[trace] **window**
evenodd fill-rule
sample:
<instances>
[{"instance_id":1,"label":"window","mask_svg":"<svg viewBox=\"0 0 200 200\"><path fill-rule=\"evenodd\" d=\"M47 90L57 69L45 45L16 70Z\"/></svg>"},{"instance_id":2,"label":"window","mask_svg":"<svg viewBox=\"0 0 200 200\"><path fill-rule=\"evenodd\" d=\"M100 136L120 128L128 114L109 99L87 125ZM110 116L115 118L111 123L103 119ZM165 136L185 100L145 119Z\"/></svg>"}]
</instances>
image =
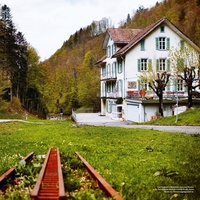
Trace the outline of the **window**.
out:
<instances>
[{"instance_id":1,"label":"window","mask_svg":"<svg viewBox=\"0 0 200 200\"><path fill-rule=\"evenodd\" d=\"M111 67L109 63L107 66L107 77L110 78L111 76Z\"/></svg>"},{"instance_id":2,"label":"window","mask_svg":"<svg viewBox=\"0 0 200 200\"><path fill-rule=\"evenodd\" d=\"M102 84L102 95L101 93L102 97L104 97L106 96L106 83L104 81Z\"/></svg>"},{"instance_id":3,"label":"window","mask_svg":"<svg viewBox=\"0 0 200 200\"><path fill-rule=\"evenodd\" d=\"M102 67L102 76L105 77L106 75L106 67Z\"/></svg>"},{"instance_id":4,"label":"window","mask_svg":"<svg viewBox=\"0 0 200 200\"><path fill-rule=\"evenodd\" d=\"M183 80L182 79L178 79L177 86L178 91L183 91L184 85L183 84Z\"/></svg>"},{"instance_id":5,"label":"window","mask_svg":"<svg viewBox=\"0 0 200 200\"><path fill-rule=\"evenodd\" d=\"M156 40L156 50L169 50L170 48L170 38L162 37L157 37Z\"/></svg>"},{"instance_id":6,"label":"window","mask_svg":"<svg viewBox=\"0 0 200 200\"><path fill-rule=\"evenodd\" d=\"M161 50L165 50L166 49L165 38L164 37L160 37L159 40L159 49Z\"/></svg>"},{"instance_id":7,"label":"window","mask_svg":"<svg viewBox=\"0 0 200 200\"><path fill-rule=\"evenodd\" d=\"M113 62L112 65L112 77L115 78L116 78L116 62Z\"/></svg>"},{"instance_id":8,"label":"window","mask_svg":"<svg viewBox=\"0 0 200 200\"><path fill-rule=\"evenodd\" d=\"M112 91L111 89L112 87L111 82L107 82L106 86L106 90L108 93Z\"/></svg>"},{"instance_id":9,"label":"window","mask_svg":"<svg viewBox=\"0 0 200 200\"><path fill-rule=\"evenodd\" d=\"M122 73L122 61L119 61L118 64L118 73Z\"/></svg>"},{"instance_id":10,"label":"window","mask_svg":"<svg viewBox=\"0 0 200 200\"><path fill-rule=\"evenodd\" d=\"M168 60L164 58L160 58L162 59L157 59L156 62L156 67L157 71L170 71L170 62L169 58Z\"/></svg>"},{"instance_id":11,"label":"window","mask_svg":"<svg viewBox=\"0 0 200 200\"><path fill-rule=\"evenodd\" d=\"M147 59L141 59L141 71L146 71L147 69Z\"/></svg>"},{"instance_id":12,"label":"window","mask_svg":"<svg viewBox=\"0 0 200 200\"><path fill-rule=\"evenodd\" d=\"M160 32L163 33L165 30L165 26L161 26L160 28Z\"/></svg>"},{"instance_id":13,"label":"window","mask_svg":"<svg viewBox=\"0 0 200 200\"><path fill-rule=\"evenodd\" d=\"M158 71L165 71L166 69L166 59L159 59L159 62Z\"/></svg>"},{"instance_id":14,"label":"window","mask_svg":"<svg viewBox=\"0 0 200 200\"><path fill-rule=\"evenodd\" d=\"M107 57L110 57L111 55L111 50L110 46L107 46Z\"/></svg>"},{"instance_id":15,"label":"window","mask_svg":"<svg viewBox=\"0 0 200 200\"><path fill-rule=\"evenodd\" d=\"M145 51L145 40L142 40L140 44L141 48L141 51Z\"/></svg>"},{"instance_id":16,"label":"window","mask_svg":"<svg viewBox=\"0 0 200 200\"><path fill-rule=\"evenodd\" d=\"M140 58L142 59L138 59L138 71L147 71L148 69L148 65L151 65L151 59L148 60L147 58Z\"/></svg>"},{"instance_id":17,"label":"window","mask_svg":"<svg viewBox=\"0 0 200 200\"><path fill-rule=\"evenodd\" d=\"M147 90L145 91L150 90L149 85L148 87L148 83L144 82L143 80L139 80L138 83L138 88L139 92L141 90Z\"/></svg>"},{"instance_id":18,"label":"window","mask_svg":"<svg viewBox=\"0 0 200 200\"><path fill-rule=\"evenodd\" d=\"M112 56L116 51L116 45L114 43L112 46Z\"/></svg>"}]
</instances>

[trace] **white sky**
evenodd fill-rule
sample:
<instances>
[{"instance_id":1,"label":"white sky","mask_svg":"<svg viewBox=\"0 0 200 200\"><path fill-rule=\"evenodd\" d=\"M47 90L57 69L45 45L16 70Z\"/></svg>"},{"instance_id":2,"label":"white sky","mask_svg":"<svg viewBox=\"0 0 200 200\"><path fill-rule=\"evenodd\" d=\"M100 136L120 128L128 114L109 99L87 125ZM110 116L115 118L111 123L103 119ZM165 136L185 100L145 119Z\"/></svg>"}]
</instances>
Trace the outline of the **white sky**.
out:
<instances>
[{"instance_id":1,"label":"white sky","mask_svg":"<svg viewBox=\"0 0 200 200\"><path fill-rule=\"evenodd\" d=\"M22 32L27 40L36 50L42 61L43 60L47 59L54 54L57 49L61 48L62 44L73 34L77 31L91 24L94 19L98 21L105 17L111 19L116 28L121 20L126 20L128 13L132 16L135 11L141 6L147 8L151 7L155 5L157 1L160 2L160 0L0 0L1 6L5 4L11 9L11 14L13 17L13 21L17 27L17 30Z\"/></svg>"}]
</instances>

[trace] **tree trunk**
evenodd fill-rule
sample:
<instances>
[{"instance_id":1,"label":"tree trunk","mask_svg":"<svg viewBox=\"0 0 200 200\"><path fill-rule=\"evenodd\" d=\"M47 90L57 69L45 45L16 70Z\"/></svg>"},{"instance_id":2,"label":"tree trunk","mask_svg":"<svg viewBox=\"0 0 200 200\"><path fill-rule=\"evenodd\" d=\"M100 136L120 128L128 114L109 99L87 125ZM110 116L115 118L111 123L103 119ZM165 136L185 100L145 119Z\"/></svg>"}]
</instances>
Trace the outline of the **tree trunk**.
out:
<instances>
[{"instance_id":1,"label":"tree trunk","mask_svg":"<svg viewBox=\"0 0 200 200\"><path fill-rule=\"evenodd\" d=\"M192 86L188 86L188 103L187 108L191 108L193 106L192 95Z\"/></svg>"},{"instance_id":2,"label":"tree trunk","mask_svg":"<svg viewBox=\"0 0 200 200\"><path fill-rule=\"evenodd\" d=\"M162 92L159 96L159 113L161 117L165 116L163 114L163 97Z\"/></svg>"}]
</instances>

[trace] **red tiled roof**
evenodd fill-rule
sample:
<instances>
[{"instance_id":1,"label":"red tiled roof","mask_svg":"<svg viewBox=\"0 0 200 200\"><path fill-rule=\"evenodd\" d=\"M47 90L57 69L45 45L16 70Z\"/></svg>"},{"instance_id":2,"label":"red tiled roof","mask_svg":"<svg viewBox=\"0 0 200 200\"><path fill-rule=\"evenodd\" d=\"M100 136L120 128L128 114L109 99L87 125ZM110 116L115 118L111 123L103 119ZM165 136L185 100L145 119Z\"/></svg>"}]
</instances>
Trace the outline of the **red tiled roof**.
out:
<instances>
[{"instance_id":1,"label":"red tiled roof","mask_svg":"<svg viewBox=\"0 0 200 200\"><path fill-rule=\"evenodd\" d=\"M121 28L110 28L107 30L111 37L115 43L129 43L133 37L135 37L141 30L142 29L137 29Z\"/></svg>"},{"instance_id":2,"label":"red tiled roof","mask_svg":"<svg viewBox=\"0 0 200 200\"><path fill-rule=\"evenodd\" d=\"M141 39L154 29L156 27L164 21L167 19L165 18L163 18L158 21L150 25L143 29L134 37L132 39L127 45L115 53L116 54L112 56L115 57L120 54L124 52L125 51L126 51L139 41Z\"/></svg>"},{"instance_id":3,"label":"red tiled roof","mask_svg":"<svg viewBox=\"0 0 200 200\"><path fill-rule=\"evenodd\" d=\"M99 64L103 63L103 62L106 58L108 56L104 55L103 57L98 60L95 64L95 65L99 65Z\"/></svg>"}]
</instances>

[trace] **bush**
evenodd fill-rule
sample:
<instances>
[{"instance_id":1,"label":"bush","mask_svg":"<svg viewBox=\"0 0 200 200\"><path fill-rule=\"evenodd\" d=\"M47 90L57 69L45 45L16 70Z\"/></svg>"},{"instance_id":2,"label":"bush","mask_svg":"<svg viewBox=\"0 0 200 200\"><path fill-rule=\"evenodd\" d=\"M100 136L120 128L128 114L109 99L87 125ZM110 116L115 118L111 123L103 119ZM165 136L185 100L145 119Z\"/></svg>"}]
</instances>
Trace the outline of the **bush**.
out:
<instances>
[{"instance_id":1,"label":"bush","mask_svg":"<svg viewBox=\"0 0 200 200\"><path fill-rule=\"evenodd\" d=\"M20 101L17 97L13 97L11 101L9 103L7 107L7 112L11 112L17 114L22 114L23 113L23 109Z\"/></svg>"}]
</instances>

